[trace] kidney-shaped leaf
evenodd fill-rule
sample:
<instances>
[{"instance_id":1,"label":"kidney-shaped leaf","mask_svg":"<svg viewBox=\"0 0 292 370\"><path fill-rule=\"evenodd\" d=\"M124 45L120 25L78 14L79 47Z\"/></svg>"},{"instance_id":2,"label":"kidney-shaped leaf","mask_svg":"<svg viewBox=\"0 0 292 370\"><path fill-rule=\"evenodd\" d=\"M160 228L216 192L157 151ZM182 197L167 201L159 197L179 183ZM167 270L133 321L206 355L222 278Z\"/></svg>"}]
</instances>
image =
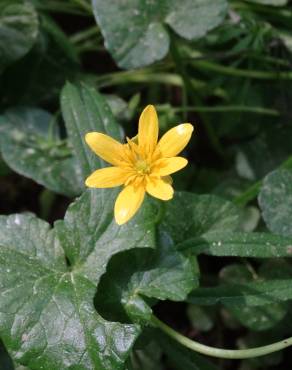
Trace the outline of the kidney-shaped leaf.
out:
<instances>
[{"instance_id":1,"label":"kidney-shaped leaf","mask_svg":"<svg viewBox=\"0 0 292 370\"><path fill-rule=\"evenodd\" d=\"M102 0L92 0L93 7L96 20L100 27L104 37L106 46L120 67L127 68L135 68L147 65L163 58L168 52L170 40L166 26L167 24L179 35L189 40L200 38L223 21L227 11L227 0L183 0L179 1L175 0L165 0L159 1L147 0L132 0L125 2L118 0L113 0L108 4Z\"/></svg>"},{"instance_id":2,"label":"kidney-shaped leaf","mask_svg":"<svg viewBox=\"0 0 292 370\"><path fill-rule=\"evenodd\" d=\"M57 223L57 232L45 222L29 214L8 216L0 216L0 336L13 359L18 363L31 369L58 370L72 369L77 370L103 370L122 369L124 361L139 332L139 326L106 321L95 310L93 302L97 284L111 256L117 252L135 247L154 247L153 216L151 207L143 207L134 221L120 228L112 220L112 197L109 191L92 192L88 191L70 207L64 220ZM70 235L74 229L74 238ZM71 247L73 252L67 253ZM77 228L78 219L80 223Z\"/></svg>"},{"instance_id":3,"label":"kidney-shaped leaf","mask_svg":"<svg viewBox=\"0 0 292 370\"><path fill-rule=\"evenodd\" d=\"M139 250L135 249L118 254L113 257L108 266L107 272L102 278L98 290L96 299L99 312L103 312L106 318L109 316L116 320L118 319L127 320L127 316L131 317L134 321L145 321L150 320L152 312L149 306L144 299L145 297L163 300L167 299L177 301L184 300L189 292L198 286L198 271L197 264L195 259L186 257L175 249L170 238L163 234L158 237L159 246L155 251L149 250Z\"/></svg>"}]
</instances>

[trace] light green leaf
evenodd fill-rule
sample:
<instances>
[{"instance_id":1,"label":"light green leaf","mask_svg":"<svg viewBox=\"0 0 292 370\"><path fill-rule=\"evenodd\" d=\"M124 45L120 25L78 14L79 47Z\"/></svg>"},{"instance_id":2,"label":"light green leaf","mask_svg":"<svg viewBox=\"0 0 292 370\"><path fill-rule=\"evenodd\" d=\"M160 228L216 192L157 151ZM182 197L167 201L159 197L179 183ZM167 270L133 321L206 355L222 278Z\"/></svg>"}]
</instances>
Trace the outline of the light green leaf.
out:
<instances>
[{"instance_id":1,"label":"light green leaf","mask_svg":"<svg viewBox=\"0 0 292 370\"><path fill-rule=\"evenodd\" d=\"M72 154L70 149L66 146L66 142L62 142L57 129L53 129L53 118L50 114L43 110L35 108L27 108L26 107L7 110L3 116L0 116L0 149L4 160L14 171L32 179L53 191L69 196L79 195L83 187L83 180L80 173L80 168Z\"/></svg>"},{"instance_id":2,"label":"light green leaf","mask_svg":"<svg viewBox=\"0 0 292 370\"><path fill-rule=\"evenodd\" d=\"M106 321L95 310L93 300L100 277L105 272L107 263L114 253L136 247L154 247L153 209L147 206L140 211L135 220L122 227L117 226L112 219L112 197L110 191L102 191L85 192L68 210L65 220L57 222L57 233L45 222L31 215L16 215L0 218L0 335L6 347L15 361L31 369L56 370L72 369L77 370L102 370L123 369L125 360L139 332L139 326ZM73 245L67 244L73 240Z\"/></svg>"},{"instance_id":3,"label":"light green leaf","mask_svg":"<svg viewBox=\"0 0 292 370\"><path fill-rule=\"evenodd\" d=\"M197 195L192 193L182 192L176 192L174 199L165 204L165 214L160 227L167 232L173 239L177 243L187 243L189 239L202 236L212 231L220 230L231 231L236 230L239 225L240 217L240 213L236 207L231 202L213 195Z\"/></svg>"},{"instance_id":4,"label":"light green leaf","mask_svg":"<svg viewBox=\"0 0 292 370\"><path fill-rule=\"evenodd\" d=\"M203 253L216 256L227 256L250 257L268 258L273 257L292 257L292 238L283 237L267 233L253 232L255 233L236 232L214 231L197 238L191 238L177 245L177 249L184 250L188 249L197 254Z\"/></svg>"},{"instance_id":5,"label":"light green leaf","mask_svg":"<svg viewBox=\"0 0 292 370\"><path fill-rule=\"evenodd\" d=\"M31 49L38 35L38 16L33 6L28 2L20 0L2 0L0 4L0 74L4 68L13 62L22 57Z\"/></svg>"},{"instance_id":6,"label":"light green leaf","mask_svg":"<svg viewBox=\"0 0 292 370\"><path fill-rule=\"evenodd\" d=\"M292 171L281 169L268 174L264 179L262 187L258 198L263 217L268 227L273 232L285 236L292 236ZM291 248L291 254L292 252L292 246Z\"/></svg>"},{"instance_id":7,"label":"light green leaf","mask_svg":"<svg viewBox=\"0 0 292 370\"><path fill-rule=\"evenodd\" d=\"M70 141L72 145L73 151L82 171L82 178L84 179L95 170L105 166L104 162L91 151L84 139L86 133L94 131L104 133L118 140L122 138L122 131L116 122L110 109L106 101L94 88L87 86L78 87L71 84L67 83L64 88L61 95L61 101L62 111Z\"/></svg>"},{"instance_id":8,"label":"light green leaf","mask_svg":"<svg viewBox=\"0 0 292 370\"><path fill-rule=\"evenodd\" d=\"M167 236L162 234L158 239L158 246L155 252L148 250L133 250L114 256L108 265L107 272L102 278L98 289L97 298L100 307L99 311L105 315L114 314L112 320L128 320L124 312L135 321L147 321L151 319L152 311L142 297L155 298L162 300L170 299L168 300L179 301L184 300L189 292L193 289L198 286L198 268L196 262L193 258L188 258L176 251L171 241Z\"/></svg>"},{"instance_id":9,"label":"light green leaf","mask_svg":"<svg viewBox=\"0 0 292 370\"><path fill-rule=\"evenodd\" d=\"M197 39L203 36L209 31L221 23L226 15L228 5L226 0L181 0L182 1L170 0L157 1L149 0L131 0L121 4L120 0L113 0L109 6L102 0L92 0L93 8L96 20L100 28L105 40L105 45L119 66L125 68L135 68L147 65L163 58L167 54L169 47L170 39L167 29L167 25L171 27L178 35L189 40Z\"/></svg>"}]
</instances>

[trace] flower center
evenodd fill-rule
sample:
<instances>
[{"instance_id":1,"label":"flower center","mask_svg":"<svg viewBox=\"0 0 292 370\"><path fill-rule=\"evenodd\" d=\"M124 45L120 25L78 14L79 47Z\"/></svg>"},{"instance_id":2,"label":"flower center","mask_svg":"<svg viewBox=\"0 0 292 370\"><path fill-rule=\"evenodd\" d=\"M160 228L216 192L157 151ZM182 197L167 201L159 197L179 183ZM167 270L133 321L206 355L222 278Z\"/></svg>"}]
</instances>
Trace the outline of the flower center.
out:
<instances>
[{"instance_id":1,"label":"flower center","mask_svg":"<svg viewBox=\"0 0 292 370\"><path fill-rule=\"evenodd\" d=\"M140 159L136 161L135 166L136 169L139 174L143 174L143 175L151 173L150 172L150 167L146 161L141 159Z\"/></svg>"}]
</instances>

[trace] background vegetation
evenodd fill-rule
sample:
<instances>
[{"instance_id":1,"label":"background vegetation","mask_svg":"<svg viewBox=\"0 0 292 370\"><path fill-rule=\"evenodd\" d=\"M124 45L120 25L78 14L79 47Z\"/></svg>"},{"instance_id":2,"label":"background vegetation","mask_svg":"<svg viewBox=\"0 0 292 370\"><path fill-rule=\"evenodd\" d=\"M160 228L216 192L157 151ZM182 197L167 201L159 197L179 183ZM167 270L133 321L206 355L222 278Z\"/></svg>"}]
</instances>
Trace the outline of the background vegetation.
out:
<instances>
[{"instance_id":1,"label":"background vegetation","mask_svg":"<svg viewBox=\"0 0 292 370\"><path fill-rule=\"evenodd\" d=\"M287 369L291 366L291 348L256 360L209 360L189 351L147 325L152 309L160 319L190 338L215 347L242 348L267 344L291 335L292 265L292 142L291 105L292 93L292 7L288 0L160 0L111 0L0 0L0 212L4 215L26 212L26 214L0 218L0 290L0 336L5 344L0 347L0 370L57 369L195 370L238 369L242 370ZM50 238L46 225L28 211L51 224L62 219L69 204L84 191L84 179L90 170L104 166L85 149L82 139L85 131L105 131L116 137L121 135L117 121L128 136L136 134L138 116L148 103L157 107L162 133L180 122L193 122L196 132L186 152L190 166L173 177L178 196L169 204L159 225L158 252L122 250L139 247L140 238L155 217L150 203L145 206L137 221L137 230L131 224L118 239L133 246L119 248L108 257L106 271L82 259L93 243L87 236L95 234L94 220L100 218L101 196L85 194L67 211L65 221L54 223L70 269L81 260L86 264L86 272L79 283L78 300L88 302L94 297L95 307L101 318L121 325L111 327L107 345L111 349L113 337L124 337L129 323L135 323L131 330L133 349L123 347L115 359L92 354L91 364L87 364L87 352L101 351L96 343L90 339L96 325L89 313L83 320L91 323L87 333L88 344L83 357L72 359L77 347L68 347L62 342L68 333L64 330L56 351L49 348L57 334L48 322L56 321L72 308L59 300L46 317L39 308L50 289L42 286L38 293L39 301L29 300L30 282L41 269L30 262L24 263L16 252L7 255L6 245L12 245L35 256L44 255ZM43 331L50 334L48 352L43 349ZM100 275L91 279L92 286L84 279L99 269ZM105 216L110 218L111 207L105 204ZM48 266L60 264L46 256ZM112 226L107 229L109 237L115 234ZM25 281L24 285L16 292L19 281ZM142 246L152 246L150 238ZM46 328L37 332L38 324Z\"/></svg>"}]
</instances>

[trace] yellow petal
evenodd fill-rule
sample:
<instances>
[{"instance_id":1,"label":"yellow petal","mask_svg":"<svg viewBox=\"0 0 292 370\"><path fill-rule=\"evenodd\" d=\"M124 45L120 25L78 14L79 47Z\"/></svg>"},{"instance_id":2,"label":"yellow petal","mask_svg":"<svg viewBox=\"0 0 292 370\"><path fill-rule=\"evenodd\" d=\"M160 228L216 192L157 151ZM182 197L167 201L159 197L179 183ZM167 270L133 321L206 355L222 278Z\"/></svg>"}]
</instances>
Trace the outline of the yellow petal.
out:
<instances>
[{"instance_id":1,"label":"yellow petal","mask_svg":"<svg viewBox=\"0 0 292 370\"><path fill-rule=\"evenodd\" d=\"M86 186L90 187L99 188L105 188L119 186L125 183L128 178L128 177L132 174L127 171L121 168L117 167L109 167L97 170L90 175L86 180L85 182Z\"/></svg>"},{"instance_id":2,"label":"yellow petal","mask_svg":"<svg viewBox=\"0 0 292 370\"><path fill-rule=\"evenodd\" d=\"M117 224L121 225L125 223L131 219L140 207L144 199L145 193L144 186L133 187L135 186L128 185L121 191L116 200L115 205L114 211L115 217Z\"/></svg>"},{"instance_id":3,"label":"yellow petal","mask_svg":"<svg viewBox=\"0 0 292 370\"><path fill-rule=\"evenodd\" d=\"M102 133L94 132L90 132L85 135L85 141L89 146L96 154L107 162L114 165L119 165L123 159L123 145L109 136Z\"/></svg>"},{"instance_id":4,"label":"yellow petal","mask_svg":"<svg viewBox=\"0 0 292 370\"><path fill-rule=\"evenodd\" d=\"M152 196L162 200L168 200L172 199L174 191L171 185L165 181L161 179L150 179L146 186L146 191Z\"/></svg>"},{"instance_id":5,"label":"yellow petal","mask_svg":"<svg viewBox=\"0 0 292 370\"><path fill-rule=\"evenodd\" d=\"M164 158L159 160L155 162L153 170L154 173L160 176L166 176L178 171L186 166L188 162L185 158L181 157L173 157L171 158Z\"/></svg>"},{"instance_id":6,"label":"yellow petal","mask_svg":"<svg viewBox=\"0 0 292 370\"><path fill-rule=\"evenodd\" d=\"M138 141L139 145L144 151L146 155L153 152L157 144L159 127L158 124L158 119L156 111L154 105L148 105L143 111L141 115L139 120Z\"/></svg>"},{"instance_id":7,"label":"yellow petal","mask_svg":"<svg viewBox=\"0 0 292 370\"><path fill-rule=\"evenodd\" d=\"M174 157L183 150L188 143L191 137L193 130L193 126L188 123L184 123L186 124L181 124L171 129L164 134L160 140L158 144L158 148L160 149L162 156L169 157Z\"/></svg>"}]
</instances>

